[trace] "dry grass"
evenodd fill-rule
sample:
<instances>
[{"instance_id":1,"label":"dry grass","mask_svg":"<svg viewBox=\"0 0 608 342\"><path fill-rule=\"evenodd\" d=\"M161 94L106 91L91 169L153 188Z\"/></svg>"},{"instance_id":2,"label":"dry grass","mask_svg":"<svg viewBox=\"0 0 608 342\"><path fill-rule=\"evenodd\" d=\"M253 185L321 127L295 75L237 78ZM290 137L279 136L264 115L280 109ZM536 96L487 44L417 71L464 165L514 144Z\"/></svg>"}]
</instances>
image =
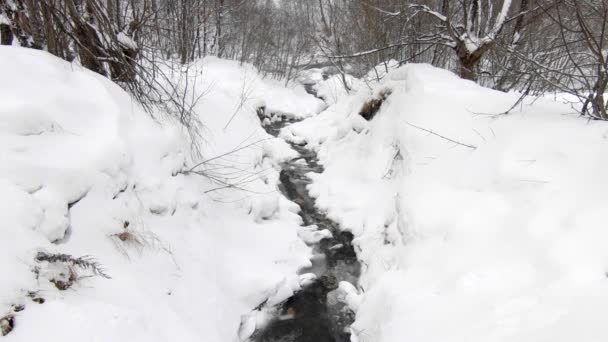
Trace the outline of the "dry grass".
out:
<instances>
[{"instance_id":1,"label":"dry grass","mask_svg":"<svg viewBox=\"0 0 608 342\"><path fill-rule=\"evenodd\" d=\"M48 263L46 264L38 265L33 268L37 280L42 275L59 290L63 291L68 289L77 282L82 279L95 276L99 276L107 279L111 278L105 271L102 265L95 259L89 256L76 257L66 254L57 254L40 251L35 255L35 261L39 263ZM54 270L49 272L51 264ZM45 302L42 298L40 302Z\"/></svg>"},{"instance_id":2,"label":"dry grass","mask_svg":"<svg viewBox=\"0 0 608 342\"><path fill-rule=\"evenodd\" d=\"M155 234L142 228L135 227L128 221L124 221L122 227L122 231L109 235L118 251L126 257L130 258L132 253L134 252L141 255L145 249L159 250L163 250L171 255L172 254L169 248L163 244L159 237Z\"/></svg>"}]
</instances>

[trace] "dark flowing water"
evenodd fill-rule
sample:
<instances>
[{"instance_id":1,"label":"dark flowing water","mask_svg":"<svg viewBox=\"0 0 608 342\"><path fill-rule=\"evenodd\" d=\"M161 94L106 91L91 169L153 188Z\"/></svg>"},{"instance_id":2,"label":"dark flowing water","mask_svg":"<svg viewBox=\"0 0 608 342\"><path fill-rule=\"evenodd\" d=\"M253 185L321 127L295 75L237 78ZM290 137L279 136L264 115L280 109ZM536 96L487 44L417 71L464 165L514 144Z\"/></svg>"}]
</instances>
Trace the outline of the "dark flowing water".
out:
<instances>
[{"instance_id":1,"label":"dark flowing water","mask_svg":"<svg viewBox=\"0 0 608 342\"><path fill-rule=\"evenodd\" d=\"M350 232L340 231L338 224L329 219L315 207L315 200L308 194L307 186L311 181L306 175L311 172L321 173L323 169L319 163L315 152L295 144L290 144L301 156L283 164L280 176L280 190L286 197L300 206L300 214L305 226L316 225L319 230L327 229L332 233L332 237L326 238L311 246L315 254L311 268L301 270L300 273L315 273L317 277L315 281L305 287L277 307L277 317L263 329L253 334L252 341L260 342L350 342L350 333L348 328L354 321L354 314L341 299L338 283L345 280L356 286L360 272L360 266L352 244L353 236ZM263 108L259 108L258 114L263 122L268 118L272 118L271 123L263 125L267 132L276 137L282 128L296 121L279 114L267 114Z\"/></svg>"}]
</instances>

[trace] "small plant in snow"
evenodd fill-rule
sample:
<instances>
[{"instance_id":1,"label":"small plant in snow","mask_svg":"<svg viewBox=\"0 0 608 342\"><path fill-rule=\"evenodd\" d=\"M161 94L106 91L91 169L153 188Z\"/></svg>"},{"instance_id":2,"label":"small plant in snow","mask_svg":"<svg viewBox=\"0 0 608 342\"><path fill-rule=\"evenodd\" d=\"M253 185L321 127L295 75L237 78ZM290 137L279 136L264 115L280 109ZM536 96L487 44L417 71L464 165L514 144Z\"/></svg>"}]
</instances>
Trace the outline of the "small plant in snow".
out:
<instances>
[{"instance_id":1,"label":"small plant in snow","mask_svg":"<svg viewBox=\"0 0 608 342\"><path fill-rule=\"evenodd\" d=\"M33 270L39 277L44 270L44 276L60 290L66 290L71 287L74 283L81 279L93 276L99 276L110 280L110 276L105 271L100 263L93 258L89 256L74 257L67 254L54 254L41 251L36 254L35 260L40 263L48 263L44 269L37 266Z\"/></svg>"},{"instance_id":2,"label":"small plant in snow","mask_svg":"<svg viewBox=\"0 0 608 342\"><path fill-rule=\"evenodd\" d=\"M140 229L138 230L128 221L124 221L122 225L122 230L123 231L109 235L118 251L129 259L129 252L134 249L137 253L141 253L146 248L158 249L163 250L172 255L170 249L164 245L158 236L152 232Z\"/></svg>"},{"instance_id":3,"label":"small plant in snow","mask_svg":"<svg viewBox=\"0 0 608 342\"><path fill-rule=\"evenodd\" d=\"M120 250L122 254L128 255L127 251L124 247L131 246L141 251L145 246L144 240L141 234L135 232L130 229L129 230L130 222L126 220L123 224L123 230L119 233L112 234L111 237L115 243L115 246Z\"/></svg>"}]
</instances>

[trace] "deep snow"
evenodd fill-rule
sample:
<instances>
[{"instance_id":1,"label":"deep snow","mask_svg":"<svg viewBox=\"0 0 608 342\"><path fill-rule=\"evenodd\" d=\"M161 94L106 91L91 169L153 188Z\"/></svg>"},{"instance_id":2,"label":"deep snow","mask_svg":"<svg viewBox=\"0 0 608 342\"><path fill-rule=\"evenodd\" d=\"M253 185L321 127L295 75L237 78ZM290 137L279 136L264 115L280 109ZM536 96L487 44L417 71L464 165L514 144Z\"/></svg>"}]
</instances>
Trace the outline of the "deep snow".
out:
<instances>
[{"instance_id":1,"label":"deep snow","mask_svg":"<svg viewBox=\"0 0 608 342\"><path fill-rule=\"evenodd\" d=\"M608 188L608 125L604 122L590 122L577 116L569 106L551 98L526 101L524 106L505 116L487 115L506 111L517 99L519 94L506 94L483 88L443 70L426 65L411 64L392 71L381 82L374 84L354 80L352 94L342 93L324 113L283 129L283 137L317 150L325 172L315 177L310 191L330 217L355 234L359 257L364 265L359 291L361 297L353 304L358 310L353 329L356 341L366 342L437 341L605 341L608 337L608 327L602 318L608 316L608 232L605 219ZM378 96L386 88L392 92L373 120L366 122L358 113L365 101ZM323 89L328 86L322 82L318 88ZM326 83L337 84L331 77Z\"/></svg>"},{"instance_id":2,"label":"deep snow","mask_svg":"<svg viewBox=\"0 0 608 342\"><path fill-rule=\"evenodd\" d=\"M196 108L205 127L202 158L191 159L189 142L181 128L157 113L155 120L141 110L119 87L100 76L39 51L4 46L0 50L0 152L0 271L0 317L10 314L15 316L15 329L3 339L10 341L202 341L236 341L241 317L270 296L280 293L287 297L299 286L298 269L309 264L310 251L296 234L300 219L295 206L276 192L278 162L294 155L285 143L265 134L254 111L261 104L273 110L307 115L313 114L323 104L300 88L285 89L278 81L262 80L253 68L212 58L203 60L194 68L203 72L197 80L199 89L209 89ZM86 277L92 273L73 267L81 278L66 291L59 291L50 281L69 271L64 265L34 261L37 251L94 257L112 278ZM199 161L251 144L248 148L204 164L200 169L224 180L236 176L247 191L215 190L222 185L196 174L183 174ZM44 298L45 304L35 304L27 294ZM127 232L132 239L122 240L120 234ZM18 305L25 305L25 310L15 313Z\"/></svg>"},{"instance_id":3,"label":"deep snow","mask_svg":"<svg viewBox=\"0 0 608 342\"><path fill-rule=\"evenodd\" d=\"M526 341L533 342L606 341L608 329L603 319L608 313L608 235L605 222L608 187L608 124L580 119L568 105L549 97L531 101L509 115L495 116L513 104L519 95L495 92L428 65L411 65L373 73L361 80L347 78L354 92L345 92L337 75L325 80L313 72L308 75L330 107L313 117L324 103L305 93L302 87L284 88L280 82L261 79L253 68L209 57L192 68L200 72L195 89L208 90L196 108L204 125L201 157L193 158L185 132L159 112L151 119L116 85L100 76L39 51L0 46L0 152L0 318L14 314L15 329L3 339L10 341L237 341L248 337L262 318L251 313L260 303L278 304L312 279L297 276L297 271L311 265L297 206L277 193L279 163L296 156L286 143L263 132L255 112L262 105L270 111L310 118L282 130L281 137L316 150L324 169L308 189L328 216L355 235L354 245L363 267L358 287L340 284L357 316L352 329L354 342ZM74 266L79 278L68 290L60 291L49 281L71 271L62 264L35 261L39 251L91 257L100 262L111 279L104 279ZM357 115L363 104L387 89L393 92L370 122ZM197 169L217 179L185 172L202 160L210 160ZM246 191L221 189L225 180L237 181ZM31 297L45 299L44 305L34 302ZM238 152L213 159L237 148ZM120 240L128 232L133 239Z\"/></svg>"}]
</instances>

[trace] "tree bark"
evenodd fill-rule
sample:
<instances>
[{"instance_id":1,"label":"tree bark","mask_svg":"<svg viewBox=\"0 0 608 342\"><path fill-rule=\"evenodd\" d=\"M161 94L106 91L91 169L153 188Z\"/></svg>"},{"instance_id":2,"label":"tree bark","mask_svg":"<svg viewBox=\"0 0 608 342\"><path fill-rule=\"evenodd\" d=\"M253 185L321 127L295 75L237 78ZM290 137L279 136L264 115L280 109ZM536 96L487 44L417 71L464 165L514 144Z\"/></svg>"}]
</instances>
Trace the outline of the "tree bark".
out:
<instances>
[{"instance_id":1,"label":"tree bark","mask_svg":"<svg viewBox=\"0 0 608 342\"><path fill-rule=\"evenodd\" d=\"M99 57L104 57L103 51L100 40L95 29L86 22L84 13L80 13L74 0L70 0L66 2L69 14L74 24L74 34L77 40L77 44L79 45L78 52L82 65L88 69L98 73L104 76L108 75ZM84 11L89 12L87 17L92 18L92 9L88 4L84 4Z\"/></svg>"},{"instance_id":2,"label":"tree bark","mask_svg":"<svg viewBox=\"0 0 608 342\"><path fill-rule=\"evenodd\" d=\"M461 78L477 82L479 77L478 71L480 62L486 53L494 44L492 43L487 43L478 47L475 51L471 52L466 47L464 42L460 41L457 45L455 49L459 60L460 65L459 72Z\"/></svg>"},{"instance_id":3,"label":"tree bark","mask_svg":"<svg viewBox=\"0 0 608 342\"><path fill-rule=\"evenodd\" d=\"M11 29L9 25L5 24L0 24L0 45L12 45L13 39L13 34Z\"/></svg>"},{"instance_id":4,"label":"tree bark","mask_svg":"<svg viewBox=\"0 0 608 342\"><path fill-rule=\"evenodd\" d=\"M40 15L39 6L39 2L35 0L25 0L29 22L30 33L32 38L32 43L31 41L30 47L36 49L43 49L45 45L45 39L43 26Z\"/></svg>"},{"instance_id":5,"label":"tree bark","mask_svg":"<svg viewBox=\"0 0 608 342\"><path fill-rule=\"evenodd\" d=\"M457 50L457 54L459 59L459 74L461 78L477 82L478 78L478 69L482 54L475 52L471 54L467 51L461 51L467 48L462 48Z\"/></svg>"}]
</instances>

